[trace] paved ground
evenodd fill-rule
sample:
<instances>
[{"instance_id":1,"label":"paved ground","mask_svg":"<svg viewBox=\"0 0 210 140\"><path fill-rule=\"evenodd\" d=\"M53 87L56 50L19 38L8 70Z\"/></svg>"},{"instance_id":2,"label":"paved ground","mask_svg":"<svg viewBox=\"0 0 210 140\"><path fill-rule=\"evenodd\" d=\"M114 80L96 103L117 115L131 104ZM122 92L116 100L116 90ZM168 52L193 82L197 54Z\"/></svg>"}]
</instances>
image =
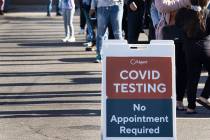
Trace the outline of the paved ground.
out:
<instances>
[{"instance_id":1,"label":"paved ground","mask_svg":"<svg viewBox=\"0 0 210 140\"><path fill-rule=\"evenodd\" d=\"M100 140L100 107L100 100L101 96L100 92L101 80L101 65L93 63L95 52L85 52L82 46L84 35L76 35L77 42L67 44L63 44L60 40L63 36L63 26L61 17L55 17L47 18L44 13L10 13L0 18L0 127L0 140L91 140ZM210 112L199 106L198 109L199 114L195 115L187 115L177 111L177 140L210 140ZM76 15L74 22L77 33L79 30L79 19ZM204 72L199 86L202 90L206 75Z\"/></svg>"}]
</instances>

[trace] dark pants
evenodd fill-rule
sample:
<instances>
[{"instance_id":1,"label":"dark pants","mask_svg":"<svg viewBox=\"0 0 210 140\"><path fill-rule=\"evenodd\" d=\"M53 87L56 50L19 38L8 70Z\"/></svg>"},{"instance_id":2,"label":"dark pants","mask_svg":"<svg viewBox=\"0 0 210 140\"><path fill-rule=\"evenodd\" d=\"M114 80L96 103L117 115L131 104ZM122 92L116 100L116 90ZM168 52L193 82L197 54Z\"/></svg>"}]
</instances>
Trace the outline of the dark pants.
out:
<instances>
[{"instance_id":1,"label":"dark pants","mask_svg":"<svg viewBox=\"0 0 210 140\"><path fill-rule=\"evenodd\" d=\"M128 28L127 21L128 23L127 14L127 6L128 5L124 4L123 9L124 10L123 13L122 28L122 30L123 30L125 34L124 38L127 40L128 38Z\"/></svg>"},{"instance_id":2,"label":"dark pants","mask_svg":"<svg viewBox=\"0 0 210 140\"><path fill-rule=\"evenodd\" d=\"M80 28L83 29L85 28L86 20L83 10L84 7L83 6L82 0L80 0Z\"/></svg>"},{"instance_id":3,"label":"dark pants","mask_svg":"<svg viewBox=\"0 0 210 140\"><path fill-rule=\"evenodd\" d=\"M185 59L185 53L183 48L183 44L179 42L180 43L175 43L175 50L176 72L176 91L177 101L183 101L184 96L186 91L187 77L187 67Z\"/></svg>"},{"instance_id":4,"label":"dark pants","mask_svg":"<svg viewBox=\"0 0 210 140\"><path fill-rule=\"evenodd\" d=\"M187 92L188 104L188 108L193 109L195 109L196 105L196 96L198 83L200 78L200 74L202 69L202 66L204 66L208 72L208 77L203 90L201 94L201 96L207 99L209 98L210 90L210 49L210 40L209 43L205 43L200 41L198 46L197 43L198 42L192 42L185 45L186 58L187 66L188 79L187 86Z\"/></svg>"},{"instance_id":5,"label":"dark pants","mask_svg":"<svg viewBox=\"0 0 210 140\"><path fill-rule=\"evenodd\" d=\"M128 43L130 44L134 44L138 43L139 34L142 29L142 23L143 19L144 9L139 8L140 10L134 12L129 9L128 10Z\"/></svg>"}]
</instances>

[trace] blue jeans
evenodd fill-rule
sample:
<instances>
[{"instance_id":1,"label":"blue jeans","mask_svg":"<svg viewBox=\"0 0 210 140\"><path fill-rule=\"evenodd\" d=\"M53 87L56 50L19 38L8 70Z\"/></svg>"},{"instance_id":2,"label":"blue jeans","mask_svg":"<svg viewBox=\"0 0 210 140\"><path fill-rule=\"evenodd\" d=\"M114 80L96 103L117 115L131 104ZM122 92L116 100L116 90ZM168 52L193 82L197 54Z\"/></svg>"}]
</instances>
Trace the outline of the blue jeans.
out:
<instances>
[{"instance_id":1,"label":"blue jeans","mask_svg":"<svg viewBox=\"0 0 210 140\"><path fill-rule=\"evenodd\" d=\"M57 14L61 14L61 0L56 0L56 12ZM49 16L50 14L51 10L52 12L53 0L48 0L47 13Z\"/></svg>"},{"instance_id":2,"label":"blue jeans","mask_svg":"<svg viewBox=\"0 0 210 140\"><path fill-rule=\"evenodd\" d=\"M68 37L74 36L74 29L73 22L73 18L75 11L74 7L73 9L63 9L63 16L64 24L65 36Z\"/></svg>"},{"instance_id":3,"label":"blue jeans","mask_svg":"<svg viewBox=\"0 0 210 140\"><path fill-rule=\"evenodd\" d=\"M86 20L87 28L87 42L95 42L95 37L94 28L93 21L91 21L91 17L89 16L90 6L90 5L83 4L82 13L83 11Z\"/></svg>"},{"instance_id":4,"label":"blue jeans","mask_svg":"<svg viewBox=\"0 0 210 140\"><path fill-rule=\"evenodd\" d=\"M106 30L108 26L108 24L112 24L111 25L113 32L115 40L116 39L122 39L122 26L123 8L123 4L119 4L119 5L110 6L106 7L101 7L97 8L97 36L96 40L97 54L101 54L100 53L102 47L102 43L105 37Z\"/></svg>"}]
</instances>

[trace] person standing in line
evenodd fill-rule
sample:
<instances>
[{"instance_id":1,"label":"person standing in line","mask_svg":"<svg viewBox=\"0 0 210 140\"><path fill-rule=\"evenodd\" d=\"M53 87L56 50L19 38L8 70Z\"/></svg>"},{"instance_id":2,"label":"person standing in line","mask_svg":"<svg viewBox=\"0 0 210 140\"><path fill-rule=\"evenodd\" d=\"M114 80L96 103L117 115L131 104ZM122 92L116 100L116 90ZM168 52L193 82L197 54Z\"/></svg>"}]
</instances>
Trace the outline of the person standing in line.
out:
<instances>
[{"instance_id":1,"label":"person standing in line","mask_svg":"<svg viewBox=\"0 0 210 140\"><path fill-rule=\"evenodd\" d=\"M4 0L0 0L0 15L4 15L4 11L3 13L4 9Z\"/></svg>"},{"instance_id":2,"label":"person standing in line","mask_svg":"<svg viewBox=\"0 0 210 140\"><path fill-rule=\"evenodd\" d=\"M101 61L101 55L102 43L105 38L107 29L109 24L111 25L115 40L116 39L123 39L122 34L122 27L123 9L123 0L97 0L97 29L96 46L96 52L97 54L95 62L98 63L102 62ZM95 3L96 1L92 0L91 11L92 14L95 7L94 1Z\"/></svg>"},{"instance_id":3,"label":"person standing in line","mask_svg":"<svg viewBox=\"0 0 210 140\"><path fill-rule=\"evenodd\" d=\"M155 5L155 4L154 0L152 0L151 7L150 8L150 12L152 23L152 25L154 29L154 32L153 35L154 33L153 37L155 40L155 30L157 27L159 23L161 15L159 11L157 9Z\"/></svg>"},{"instance_id":4,"label":"person standing in line","mask_svg":"<svg viewBox=\"0 0 210 140\"><path fill-rule=\"evenodd\" d=\"M83 11L84 11L83 0L79 0L80 16L80 30L78 34L84 34L85 32L86 19Z\"/></svg>"},{"instance_id":5,"label":"person standing in line","mask_svg":"<svg viewBox=\"0 0 210 140\"><path fill-rule=\"evenodd\" d=\"M61 0L56 0L56 4L55 2L56 6L56 14L57 16L61 16ZM53 0L48 0L47 11L47 16L51 16L51 13L53 5Z\"/></svg>"},{"instance_id":6,"label":"person standing in line","mask_svg":"<svg viewBox=\"0 0 210 140\"><path fill-rule=\"evenodd\" d=\"M127 2L128 8L127 14L128 20L128 43L130 44L134 44L138 43L139 34L143 29L143 20L144 22L143 18L145 9L145 4L144 0L128 0L128 4Z\"/></svg>"},{"instance_id":7,"label":"person standing in line","mask_svg":"<svg viewBox=\"0 0 210 140\"><path fill-rule=\"evenodd\" d=\"M66 42L75 42L74 29L73 23L73 19L75 11L75 5L74 0L62 0L62 4L63 18L64 22L65 38L61 41Z\"/></svg>"},{"instance_id":8,"label":"person standing in line","mask_svg":"<svg viewBox=\"0 0 210 140\"><path fill-rule=\"evenodd\" d=\"M156 39L164 39L162 30L164 26L169 25L174 25L175 23L175 18L177 10L178 10L181 8L190 6L191 4L190 0L155 0L155 5L157 9L161 14L160 20L156 28ZM183 46L182 42L181 42L176 43L175 41L175 48L176 68L176 99L177 97L176 107L178 111L184 111L185 109L184 105L183 104L183 99L186 91L187 79L187 71L185 59L185 53L183 50Z\"/></svg>"},{"instance_id":9,"label":"person standing in line","mask_svg":"<svg viewBox=\"0 0 210 140\"><path fill-rule=\"evenodd\" d=\"M191 0L191 7L187 8L183 8L178 11L176 15L176 25L180 27L182 30L184 35L184 39L183 43L185 54L186 52L187 70L188 79L187 84L187 94L188 104L187 113L190 114L194 114L197 112L195 111L196 105L196 98L197 88L200 77L201 71L203 66L205 67L208 73L208 75L207 79L205 83L205 86L200 96L197 100L198 104L199 103L208 109L210 109L210 103L208 99L210 95L210 13L207 7L210 1L208 0Z\"/></svg>"}]
</instances>

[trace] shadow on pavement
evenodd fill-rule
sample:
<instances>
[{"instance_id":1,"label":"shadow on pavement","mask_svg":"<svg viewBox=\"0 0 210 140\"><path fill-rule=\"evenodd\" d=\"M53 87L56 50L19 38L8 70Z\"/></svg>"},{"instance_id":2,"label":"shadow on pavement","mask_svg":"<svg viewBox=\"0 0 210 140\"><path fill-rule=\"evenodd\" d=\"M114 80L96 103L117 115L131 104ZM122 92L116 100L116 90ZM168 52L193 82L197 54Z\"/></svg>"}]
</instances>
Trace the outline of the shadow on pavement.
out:
<instances>
[{"instance_id":1,"label":"shadow on pavement","mask_svg":"<svg viewBox=\"0 0 210 140\"><path fill-rule=\"evenodd\" d=\"M37 110L21 111L0 111L0 118L22 118L39 117L76 117L80 116L84 117L95 116L99 116L101 115L101 111L99 110L85 109L82 109L78 110Z\"/></svg>"},{"instance_id":2,"label":"shadow on pavement","mask_svg":"<svg viewBox=\"0 0 210 140\"><path fill-rule=\"evenodd\" d=\"M72 97L96 97L101 96L100 91L72 91L74 92L70 91L59 91L57 92L38 92L22 93L0 93L0 98L1 100L6 99L40 99L44 98L42 99L49 98L55 98Z\"/></svg>"},{"instance_id":3,"label":"shadow on pavement","mask_svg":"<svg viewBox=\"0 0 210 140\"><path fill-rule=\"evenodd\" d=\"M99 103L102 101L98 100L51 100L49 101L10 101L0 102L0 105L7 105L5 106L11 105L15 105L13 106L18 105L38 105L43 104L41 105L46 104L72 104L77 103L81 104L88 103Z\"/></svg>"},{"instance_id":4,"label":"shadow on pavement","mask_svg":"<svg viewBox=\"0 0 210 140\"><path fill-rule=\"evenodd\" d=\"M91 78L93 77L89 78L75 78L71 79L71 80L73 84L97 84L101 83L101 78L95 77Z\"/></svg>"},{"instance_id":5,"label":"shadow on pavement","mask_svg":"<svg viewBox=\"0 0 210 140\"><path fill-rule=\"evenodd\" d=\"M49 86L64 85L69 85L84 84L97 84L101 83L101 78L96 77L93 77L89 78L72 78L70 82L71 83L61 83L63 82L57 83L2 83L1 82L0 87L4 87L19 86Z\"/></svg>"},{"instance_id":6,"label":"shadow on pavement","mask_svg":"<svg viewBox=\"0 0 210 140\"><path fill-rule=\"evenodd\" d=\"M55 42L41 43L25 43L19 44L17 45L22 46L33 47L34 49L34 47L38 48L36 47L61 47L68 46L81 47L84 42L78 42L64 43L60 41L61 42Z\"/></svg>"},{"instance_id":7,"label":"shadow on pavement","mask_svg":"<svg viewBox=\"0 0 210 140\"><path fill-rule=\"evenodd\" d=\"M25 77L40 76L57 76L72 75L92 75L101 74L101 72L97 71L72 71L66 72L68 71L58 72L60 71L56 72L57 71L53 72L14 72L4 73L6 72L0 73L0 77Z\"/></svg>"},{"instance_id":8,"label":"shadow on pavement","mask_svg":"<svg viewBox=\"0 0 210 140\"><path fill-rule=\"evenodd\" d=\"M186 112L184 111L177 111L177 118L210 118L210 110L208 110L202 106L197 106L196 109L197 114L186 114Z\"/></svg>"},{"instance_id":9,"label":"shadow on pavement","mask_svg":"<svg viewBox=\"0 0 210 140\"><path fill-rule=\"evenodd\" d=\"M79 62L77 63L84 62L82 63L86 62L90 62L93 63L95 59L96 58L62 58L64 59L59 59L59 61L64 62L68 62L70 63L75 62Z\"/></svg>"}]
</instances>

